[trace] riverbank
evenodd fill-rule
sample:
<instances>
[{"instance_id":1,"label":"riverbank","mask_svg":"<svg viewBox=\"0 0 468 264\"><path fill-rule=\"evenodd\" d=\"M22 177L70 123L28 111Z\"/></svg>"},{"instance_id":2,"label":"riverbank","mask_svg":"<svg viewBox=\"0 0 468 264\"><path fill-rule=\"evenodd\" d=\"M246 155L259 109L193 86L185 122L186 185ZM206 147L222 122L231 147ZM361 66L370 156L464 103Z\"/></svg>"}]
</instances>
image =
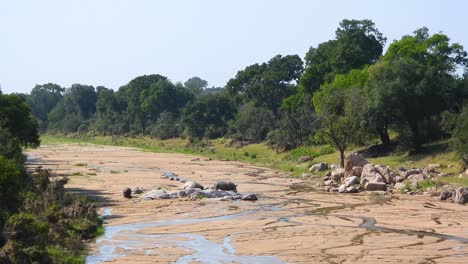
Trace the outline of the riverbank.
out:
<instances>
[{"instance_id":1,"label":"riverbank","mask_svg":"<svg viewBox=\"0 0 468 264\"><path fill-rule=\"evenodd\" d=\"M431 197L400 195L384 196L377 194L335 194L320 191L315 188L317 179L313 177L305 179L290 177L285 173L245 162L212 160L198 156L172 153L154 153L131 148L84 144L46 144L39 149L30 151L42 160L45 166L53 169L56 173L70 175L69 191L86 194L100 201L101 213L105 215L106 233L91 246L90 262L95 263L110 259L115 263L188 263L192 261L215 263L221 258L247 264L252 258L260 263L296 263L339 262L346 263L386 261L404 263L425 262L448 263L464 262L468 249L468 223L462 220L468 217L468 207L439 201ZM169 199L163 200L126 199L122 195L123 188L139 186L146 189L179 190L182 183L162 177L165 170L208 186L219 180L231 180L238 184L239 193L252 192L258 195L259 200L255 202L239 201Z\"/></svg>"},{"instance_id":2,"label":"riverbank","mask_svg":"<svg viewBox=\"0 0 468 264\"><path fill-rule=\"evenodd\" d=\"M179 138L163 140L147 137L129 138L125 137L113 138L109 136L70 136L44 135L40 138L44 144L52 144L75 143L79 144L88 143L100 145L132 147L156 153L176 153L201 156L218 160L231 161L240 161L267 167L285 172L292 177L297 177L309 172L310 166L316 163L323 162L330 164L339 164L339 153L327 145L321 146L302 147L283 153L279 153L262 143L234 146L229 146L230 139L219 139L206 141L202 144L189 144L188 140ZM396 168L400 166L423 168L429 164L441 164L440 172L448 174L441 180L445 183L468 187L468 178L461 179L457 177L461 169L458 160L454 151L450 149L448 140L425 144L423 153L411 156L401 153L394 153L378 157L367 158L370 163L379 164ZM311 158L308 162L298 163L298 159L305 156ZM354 148L349 152L361 150L363 148ZM323 172L318 174L309 176L323 176Z\"/></svg>"}]
</instances>

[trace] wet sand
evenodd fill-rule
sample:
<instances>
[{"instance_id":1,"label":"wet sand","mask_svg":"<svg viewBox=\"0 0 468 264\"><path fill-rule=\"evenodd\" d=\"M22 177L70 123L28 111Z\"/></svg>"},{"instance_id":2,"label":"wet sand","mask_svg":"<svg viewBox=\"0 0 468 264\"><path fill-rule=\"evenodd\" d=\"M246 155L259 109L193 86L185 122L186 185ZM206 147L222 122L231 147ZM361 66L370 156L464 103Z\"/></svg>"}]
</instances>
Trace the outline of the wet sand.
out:
<instances>
[{"instance_id":1,"label":"wet sand","mask_svg":"<svg viewBox=\"0 0 468 264\"><path fill-rule=\"evenodd\" d=\"M468 206L442 202L433 197L398 195L388 197L375 194L334 194L318 191L313 180L289 179L284 173L241 162L209 160L188 155L144 152L135 149L92 145L65 144L43 146L39 149L29 151L31 168L38 165L51 169L59 175L69 175L68 190L86 194L99 200L100 212L105 219L106 234L90 245L89 263L99 263L105 261L114 263L352 263L468 263ZM161 178L165 170L208 186L219 180L231 180L238 184L238 191L242 193L255 192L259 198L257 202L239 201L223 201L204 199L195 201L179 199L157 200L126 199L122 195L122 188L140 186L148 190L159 188L170 190L178 190L183 183Z\"/></svg>"}]
</instances>

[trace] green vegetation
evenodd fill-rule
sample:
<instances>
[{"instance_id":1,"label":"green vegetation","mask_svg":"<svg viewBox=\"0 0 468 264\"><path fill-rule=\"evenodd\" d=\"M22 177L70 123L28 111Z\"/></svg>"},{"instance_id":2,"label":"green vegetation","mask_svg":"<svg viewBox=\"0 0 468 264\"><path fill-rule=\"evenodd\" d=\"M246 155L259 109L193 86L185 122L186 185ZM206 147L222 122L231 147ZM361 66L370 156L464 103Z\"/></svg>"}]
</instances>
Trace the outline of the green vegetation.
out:
<instances>
[{"instance_id":1,"label":"green vegetation","mask_svg":"<svg viewBox=\"0 0 468 264\"><path fill-rule=\"evenodd\" d=\"M39 169L34 172L27 172L24 165L25 157L22 152L22 148L33 148L39 146L38 124L32 115L23 97L15 95L4 95L0 94L0 248L0 263L84 263L85 245L83 241L94 238L98 233L102 232L102 223L96 212L95 205L86 198L66 193L64 187L68 178L52 179L50 171ZM34 109L44 118L44 112L48 105ZM45 119L39 120L43 128L47 126ZM45 96L38 96L46 101L50 101L51 97ZM34 90L34 94L44 88L40 87ZM54 90L47 84L45 90ZM86 164L77 164L78 167Z\"/></svg>"},{"instance_id":2,"label":"green vegetation","mask_svg":"<svg viewBox=\"0 0 468 264\"><path fill-rule=\"evenodd\" d=\"M89 165L86 163L80 163L82 162L74 164L74 166L81 166L81 167Z\"/></svg>"}]
</instances>

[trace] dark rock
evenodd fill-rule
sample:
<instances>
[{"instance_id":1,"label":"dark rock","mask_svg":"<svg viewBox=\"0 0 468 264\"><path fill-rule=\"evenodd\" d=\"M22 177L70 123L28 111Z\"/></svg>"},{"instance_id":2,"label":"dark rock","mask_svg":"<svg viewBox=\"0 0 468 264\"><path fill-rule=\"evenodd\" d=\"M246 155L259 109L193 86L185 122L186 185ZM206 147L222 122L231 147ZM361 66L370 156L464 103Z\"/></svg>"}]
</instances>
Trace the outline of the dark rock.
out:
<instances>
[{"instance_id":1,"label":"dark rock","mask_svg":"<svg viewBox=\"0 0 468 264\"><path fill-rule=\"evenodd\" d=\"M256 195L253 193L249 193L251 194L247 194L242 197L241 200L252 201L254 201L258 199Z\"/></svg>"},{"instance_id":2,"label":"dark rock","mask_svg":"<svg viewBox=\"0 0 468 264\"><path fill-rule=\"evenodd\" d=\"M126 187L127 188L124 188L123 192L123 196L128 199L132 198L132 190L130 188Z\"/></svg>"}]
</instances>

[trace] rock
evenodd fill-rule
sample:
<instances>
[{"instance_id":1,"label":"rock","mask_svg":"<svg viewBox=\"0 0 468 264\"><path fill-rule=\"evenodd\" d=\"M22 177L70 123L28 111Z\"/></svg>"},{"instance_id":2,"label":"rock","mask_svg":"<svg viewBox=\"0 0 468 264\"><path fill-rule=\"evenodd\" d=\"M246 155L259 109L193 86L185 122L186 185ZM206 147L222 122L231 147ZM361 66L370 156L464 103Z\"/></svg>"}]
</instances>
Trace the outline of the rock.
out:
<instances>
[{"instance_id":1,"label":"rock","mask_svg":"<svg viewBox=\"0 0 468 264\"><path fill-rule=\"evenodd\" d=\"M193 188L204 189L203 185L202 185L198 183L193 181L190 181L183 184L181 188L184 190L189 188Z\"/></svg>"},{"instance_id":2,"label":"rock","mask_svg":"<svg viewBox=\"0 0 468 264\"><path fill-rule=\"evenodd\" d=\"M237 185L232 182L220 181L214 185L214 189L219 190L228 191L232 191L237 192Z\"/></svg>"},{"instance_id":3,"label":"rock","mask_svg":"<svg viewBox=\"0 0 468 264\"><path fill-rule=\"evenodd\" d=\"M181 198L187 197L187 194L185 190L181 190L177 192L177 195L180 199Z\"/></svg>"},{"instance_id":4,"label":"rock","mask_svg":"<svg viewBox=\"0 0 468 264\"><path fill-rule=\"evenodd\" d=\"M375 182L388 183L386 179L382 176L374 165L370 164L366 164L363 168L362 175L361 173L361 178L360 182L362 186L364 186L366 182Z\"/></svg>"},{"instance_id":5,"label":"rock","mask_svg":"<svg viewBox=\"0 0 468 264\"><path fill-rule=\"evenodd\" d=\"M330 177L331 175L331 171L329 171L324 175Z\"/></svg>"},{"instance_id":6,"label":"rock","mask_svg":"<svg viewBox=\"0 0 468 264\"><path fill-rule=\"evenodd\" d=\"M344 162L344 167L345 171L351 171L351 169L355 166L363 167L364 165L368 164L368 161L362 157L362 156L357 153L350 153L346 155Z\"/></svg>"},{"instance_id":7,"label":"rock","mask_svg":"<svg viewBox=\"0 0 468 264\"><path fill-rule=\"evenodd\" d=\"M328 168L328 164L326 162L323 162L315 164L309 168L309 171L315 173L327 170Z\"/></svg>"},{"instance_id":8,"label":"rock","mask_svg":"<svg viewBox=\"0 0 468 264\"><path fill-rule=\"evenodd\" d=\"M398 190L402 190L402 189L406 188L406 184L402 182L397 182L396 184L395 182L394 189Z\"/></svg>"},{"instance_id":9,"label":"rock","mask_svg":"<svg viewBox=\"0 0 468 264\"><path fill-rule=\"evenodd\" d=\"M307 162L313 159L309 156L303 156L299 158L297 162L298 164Z\"/></svg>"},{"instance_id":10,"label":"rock","mask_svg":"<svg viewBox=\"0 0 468 264\"><path fill-rule=\"evenodd\" d=\"M256 195L253 193L249 193L251 194L247 194L242 197L241 200L252 201L254 201L258 199Z\"/></svg>"},{"instance_id":11,"label":"rock","mask_svg":"<svg viewBox=\"0 0 468 264\"><path fill-rule=\"evenodd\" d=\"M330 167L331 170L334 170L338 168L340 168L342 167L338 164L331 164Z\"/></svg>"},{"instance_id":12,"label":"rock","mask_svg":"<svg viewBox=\"0 0 468 264\"><path fill-rule=\"evenodd\" d=\"M347 188L356 184L359 184L359 178L356 176L351 176L347 178L346 178L343 183L344 187Z\"/></svg>"},{"instance_id":13,"label":"rock","mask_svg":"<svg viewBox=\"0 0 468 264\"><path fill-rule=\"evenodd\" d=\"M332 181L330 180L328 180L324 182L324 185L327 186L331 186L332 185Z\"/></svg>"},{"instance_id":14,"label":"rock","mask_svg":"<svg viewBox=\"0 0 468 264\"><path fill-rule=\"evenodd\" d=\"M145 190L143 187L137 186L131 189L131 191L132 194L140 194L144 192Z\"/></svg>"},{"instance_id":15,"label":"rock","mask_svg":"<svg viewBox=\"0 0 468 264\"><path fill-rule=\"evenodd\" d=\"M153 190L143 193L140 197L142 199L147 200L152 199L150 200L157 199L166 199L170 198L170 194L167 193L163 190L157 190L153 189Z\"/></svg>"},{"instance_id":16,"label":"rock","mask_svg":"<svg viewBox=\"0 0 468 264\"><path fill-rule=\"evenodd\" d=\"M303 179L311 176L311 175L307 173L303 173L301 176Z\"/></svg>"},{"instance_id":17,"label":"rock","mask_svg":"<svg viewBox=\"0 0 468 264\"><path fill-rule=\"evenodd\" d=\"M341 182L341 181L345 176L345 170L342 168L338 168L334 170L333 170L331 174L330 179L336 182Z\"/></svg>"},{"instance_id":18,"label":"rock","mask_svg":"<svg viewBox=\"0 0 468 264\"><path fill-rule=\"evenodd\" d=\"M460 174L459 174L458 178L467 178L468 176L468 168L467 170Z\"/></svg>"},{"instance_id":19,"label":"rock","mask_svg":"<svg viewBox=\"0 0 468 264\"><path fill-rule=\"evenodd\" d=\"M430 164L424 168L423 171L424 174L434 173L437 171L435 170L441 167L441 165L439 164Z\"/></svg>"},{"instance_id":20,"label":"rock","mask_svg":"<svg viewBox=\"0 0 468 264\"><path fill-rule=\"evenodd\" d=\"M352 186L351 186L347 188L346 189L346 193L358 193L359 191L359 187L355 185L354 185Z\"/></svg>"},{"instance_id":21,"label":"rock","mask_svg":"<svg viewBox=\"0 0 468 264\"><path fill-rule=\"evenodd\" d=\"M351 175L359 177L362 175L363 167L359 166L353 166L350 172Z\"/></svg>"},{"instance_id":22,"label":"rock","mask_svg":"<svg viewBox=\"0 0 468 264\"><path fill-rule=\"evenodd\" d=\"M330 180L330 176L326 176L321 179L324 181Z\"/></svg>"},{"instance_id":23,"label":"rock","mask_svg":"<svg viewBox=\"0 0 468 264\"><path fill-rule=\"evenodd\" d=\"M132 197L132 190L130 188L126 187L127 188L124 188L123 192L123 196L128 199L131 199Z\"/></svg>"},{"instance_id":24,"label":"rock","mask_svg":"<svg viewBox=\"0 0 468 264\"><path fill-rule=\"evenodd\" d=\"M443 201L444 201L452 197L452 192L450 191L444 190L446 191L442 191L439 196L439 199Z\"/></svg>"},{"instance_id":25,"label":"rock","mask_svg":"<svg viewBox=\"0 0 468 264\"><path fill-rule=\"evenodd\" d=\"M365 189L368 191L386 191L387 187L387 185L385 183L381 182L369 182L365 184Z\"/></svg>"},{"instance_id":26,"label":"rock","mask_svg":"<svg viewBox=\"0 0 468 264\"><path fill-rule=\"evenodd\" d=\"M388 166L383 166L377 165L376 168L380 174L381 175L385 178L387 183L392 183L396 182L395 179L394 174Z\"/></svg>"},{"instance_id":27,"label":"rock","mask_svg":"<svg viewBox=\"0 0 468 264\"><path fill-rule=\"evenodd\" d=\"M468 188L465 188L461 187L457 189L456 188L454 199L455 202L460 204L464 204L468 202Z\"/></svg>"},{"instance_id":28,"label":"rock","mask_svg":"<svg viewBox=\"0 0 468 264\"><path fill-rule=\"evenodd\" d=\"M426 178L426 176L425 175L421 173L422 174L414 174L409 176L408 179L413 185L413 186L417 187L417 184L420 182L424 181Z\"/></svg>"},{"instance_id":29,"label":"rock","mask_svg":"<svg viewBox=\"0 0 468 264\"><path fill-rule=\"evenodd\" d=\"M421 170L419 169L409 169L411 170L401 171L400 174L404 179L406 179L410 176L416 174L421 174Z\"/></svg>"}]
</instances>

